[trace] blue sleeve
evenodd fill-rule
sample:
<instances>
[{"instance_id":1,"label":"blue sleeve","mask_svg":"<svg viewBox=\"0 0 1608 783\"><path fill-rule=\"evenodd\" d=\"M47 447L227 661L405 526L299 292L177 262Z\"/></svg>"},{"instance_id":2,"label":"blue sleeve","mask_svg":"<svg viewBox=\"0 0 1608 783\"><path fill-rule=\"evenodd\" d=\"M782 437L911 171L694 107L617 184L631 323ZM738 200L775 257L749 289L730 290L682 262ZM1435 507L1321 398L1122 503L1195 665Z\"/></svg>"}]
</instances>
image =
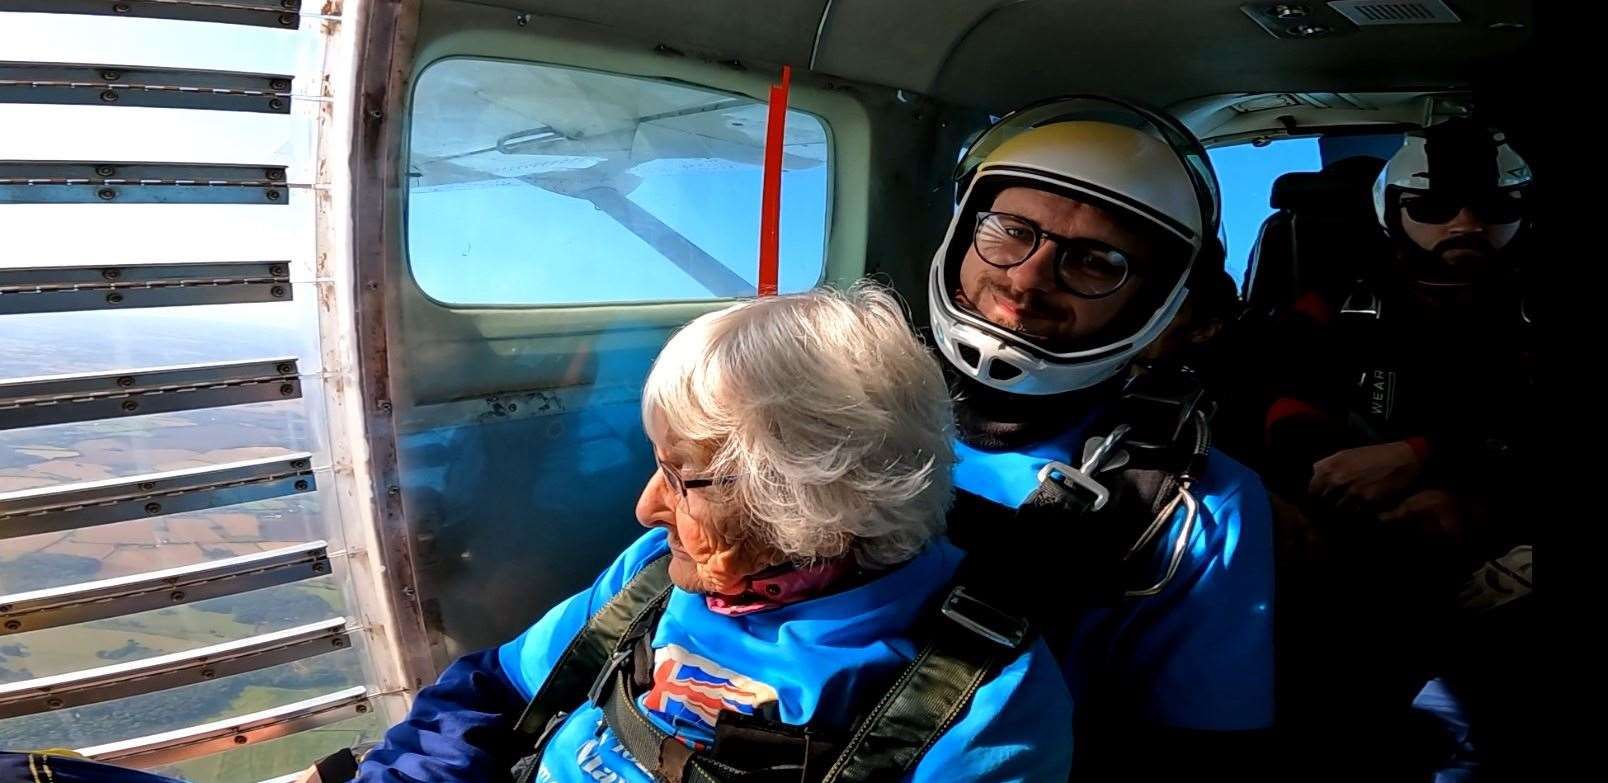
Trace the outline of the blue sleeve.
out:
<instances>
[{"instance_id":1,"label":"blue sleeve","mask_svg":"<svg viewBox=\"0 0 1608 783\"><path fill-rule=\"evenodd\" d=\"M513 732L515 722L565 646L595 611L615 595L645 564L667 549L664 530L653 530L638 540L599 576L591 588L560 603L522 635L498 648L481 651L459 659L431 686L419 692L406 720L388 730L382 743L367 755L356 779L365 783L460 783L507 780L522 751Z\"/></svg>"},{"instance_id":2,"label":"blue sleeve","mask_svg":"<svg viewBox=\"0 0 1608 783\"><path fill-rule=\"evenodd\" d=\"M545 680L561 653L590 617L612 598L649 562L668 550L666 531L657 527L645 534L624 551L598 578L590 589L569 598L552 609L538 622L518 637L499 648L498 653L503 669L522 698L528 701Z\"/></svg>"},{"instance_id":3,"label":"blue sleeve","mask_svg":"<svg viewBox=\"0 0 1608 783\"><path fill-rule=\"evenodd\" d=\"M485 650L462 657L450 665L435 684L419 692L406 719L388 730L381 744L367 754L356 779L365 783L441 783L509 780L511 767L518 759L513 726L524 704L502 671L495 650Z\"/></svg>"},{"instance_id":4,"label":"blue sleeve","mask_svg":"<svg viewBox=\"0 0 1608 783\"><path fill-rule=\"evenodd\" d=\"M1205 731L1249 731L1270 728L1273 720L1273 621L1274 579L1272 514L1265 489L1256 474L1226 458L1215 454L1197 490L1202 508L1199 526L1191 537L1188 560L1161 595L1141 600L1125 619L1108 651L1121 698L1135 708L1128 715L1153 726Z\"/></svg>"},{"instance_id":5,"label":"blue sleeve","mask_svg":"<svg viewBox=\"0 0 1608 783\"><path fill-rule=\"evenodd\" d=\"M911 783L935 781L985 781L989 783L1024 782L1066 783L1072 765L1072 701L1054 659L1041 641L982 686L955 725L934 743L907 780Z\"/></svg>"}]
</instances>

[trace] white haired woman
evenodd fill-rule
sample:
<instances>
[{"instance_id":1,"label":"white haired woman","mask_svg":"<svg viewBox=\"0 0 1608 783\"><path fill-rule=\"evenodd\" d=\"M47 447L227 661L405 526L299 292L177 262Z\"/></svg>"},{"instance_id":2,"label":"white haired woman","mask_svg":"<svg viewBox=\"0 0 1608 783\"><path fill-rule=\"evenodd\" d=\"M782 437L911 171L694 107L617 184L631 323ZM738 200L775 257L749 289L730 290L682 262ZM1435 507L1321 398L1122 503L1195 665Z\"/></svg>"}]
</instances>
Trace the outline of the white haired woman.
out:
<instances>
[{"instance_id":1,"label":"white haired woman","mask_svg":"<svg viewBox=\"0 0 1608 783\"><path fill-rule=\"evenodd\" d=\"M942 535L951 493L951 409L939 366L908 327L898 302L884 289L862 284L845 293L826 290L743 302L697 319L673 336L657 359L643 392L643 419L659 464L636 504L638 521L648 528L589 588L555 607L520 638L456 662L363 762L359 779L377 781L505 781L520 758L518 777L545 781L884 780L1065 780L1070 767L1071 698L1042 642L994 649L990 664L972 664L975 680L915 694L916 667L950 659L929 641L945 633L934 605L946 595L963 555Z\"/></svg>"}]
</instances>

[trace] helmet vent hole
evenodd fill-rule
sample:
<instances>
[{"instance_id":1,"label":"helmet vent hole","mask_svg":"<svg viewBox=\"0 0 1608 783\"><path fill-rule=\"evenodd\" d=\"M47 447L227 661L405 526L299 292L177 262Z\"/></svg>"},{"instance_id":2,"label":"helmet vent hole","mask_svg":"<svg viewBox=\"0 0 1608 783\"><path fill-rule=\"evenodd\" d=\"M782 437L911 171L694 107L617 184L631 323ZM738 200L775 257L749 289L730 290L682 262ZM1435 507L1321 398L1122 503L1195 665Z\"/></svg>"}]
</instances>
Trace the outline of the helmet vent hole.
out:
<instances>
[{"instance_id":1,"label":"helmet vent hole","mask_svg":"<svg viewBox=\"0 0 1608 783\"><path fill-rule=\"evenodd\" d=\"M957 350L961 358L970 366L975 369L980 366L981 359L980 352L974 347L963 344L957 344Z\"/></svg>"},{"instance_id":2,"label":"helmet vent hole","mask_svg":"<svg viewBox=\"0 0 1608 783\"><path fill-rule=\"evenodd\" d=\"M1023 370L1009 363L996 359L989 367L988 374L992 379L1000 381L1009 381L1021 375Z\"/></svg>"}]
</instances>

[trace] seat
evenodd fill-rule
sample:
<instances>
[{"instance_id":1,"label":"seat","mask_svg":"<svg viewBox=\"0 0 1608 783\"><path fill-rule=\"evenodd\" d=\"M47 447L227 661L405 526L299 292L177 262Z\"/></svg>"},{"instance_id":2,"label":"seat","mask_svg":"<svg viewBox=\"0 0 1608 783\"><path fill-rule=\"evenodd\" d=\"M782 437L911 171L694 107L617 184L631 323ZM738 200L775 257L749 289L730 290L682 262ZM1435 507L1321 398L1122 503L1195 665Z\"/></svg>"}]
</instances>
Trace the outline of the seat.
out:
<instances>
[{"instance_id":1,"label":"seat","mask_svg":"<svg viewBox=\"0 0 1608 783\"><path fill-rule=\"evenodd\" d=\"M1363 270L1387 257L1386 247L1372 207L1371 185L1385 161L1370 156L1355 156L1332 163L1320 172L1290 172L1274 180L1269 203L1276 211L1265 220L1249 259L1244 294L1249 318L1267 317L1309 291L1328 298L1341 296Z\"/></svg>"}]
</instances>

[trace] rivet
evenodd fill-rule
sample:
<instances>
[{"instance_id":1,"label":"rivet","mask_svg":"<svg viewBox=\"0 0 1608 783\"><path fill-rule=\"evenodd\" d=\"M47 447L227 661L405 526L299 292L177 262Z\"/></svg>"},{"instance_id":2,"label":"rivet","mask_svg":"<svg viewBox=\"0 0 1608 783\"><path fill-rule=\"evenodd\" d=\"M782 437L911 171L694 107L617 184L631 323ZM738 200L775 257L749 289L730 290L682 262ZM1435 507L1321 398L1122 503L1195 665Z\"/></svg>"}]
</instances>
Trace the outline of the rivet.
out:
<instances>
[{"instance_id":1,"label":"rivet","mask_svg":"<svg viewBox=\"0 0 1608 783\"><path fill-rule=\"evenodd\" d=\"M114 189L108 188L104 188L97 192L98 197L102 200L110 201L116 198L117 193Z\"/></svg>"},{"instance_id":2,"label":"rivet","mask_svg":"<svg viewBox=\"0 0 1608 783\"><path fill-rule=\"evenodd\" d=\"M154 482L141 482L138 486L139 489L143 491L148 491L153 490L155 486Z\"/></svg>"},{"instance_id":3,"label":"rivet","mask_svg":"<svg viewBox=\"0 0 1608 783\"><path fill-rule=\"evenodd\" d=\"M526 27L530 20L530 14L520 14L516 15L515 20L516 25L520 27Z\"/></svg>"},{"instance_id":4,"label":"rivet","mask_svg":"<svg viewBox=\"0 0 1608 783\"><path fill-rule=\"evenodd\" d=\"M294 484L294 488L299 491L304 491L308 489L309 485L307 481L303 480L299 480Z\"/></svg>"},{"instance_id":5,"label":"rivet","mask_svg":"<svg viewBox=\"0 0 1608 783\"><path fill-rule=\"evenodd\" d=\"M294 367L289 363L278 363L275 368L276 372L280 374L289 374L294 371Z\"/></svg>"},{"instance_id":6,"label":"rivet","mask_svg":"<svg viewBox=\"0 0 1608 783\"><path fill-rule=\"evenodd\" d=\"M210 668L206 668L200 672L201 676L205 679L213 679L216 675L216 671Z\"/></svg>"},{"instance_id":7,"label":"rivet","mask_svg":"<svg viewBox=\"0 0 1608 783\"><path fill-rule=\"evenodd\" d=\"M129 13L130 7L125 3L118 3L113 6L113 10L115 13L124 14Z\"/></svg>"},{"instance_id":8,"label":"rivet","mask_svg":"<svg viewBox=\"0 0 1608 783\"><path fill-rule=\"evenodd\" d=\"M175 591L171 592L169 597L173 601L183 601L185 598L185 592L176 589Z\"/></svg>"},{"instance_id":9,"label":"rivet","mask_svg":"<svg viewBox=\"0 0 1608 783\"><path fill-rule=\"evenodd\" d=\"M275 79L270 82L270 88L276 90L288 90L291 84L289 81L281 79Z\"/></svg>"},{"instance_id":10,"label":"rivet","mask_svg":"<svg viewBox=\"0 0 1608 783\"><path fill-rule=\"evenodd\" d=\"M279 393L283 396L288 397L293 395L296 390L293 384L286 383L281 385L279 388Z\"/></svg>"},{"instance_id":11,"label":"rivet","mask_svg":"<svg viewBox=\"0 0 1608 783\"><path fill-rule=\"evenodd\" d=\"M13 607L9 604L0 604L0 613L10 612Z\"/></svg>"},{"instance_id":12,"label":"rivet","mask_svg":"<svg viewBox=\"0 0 1608 783\"><path fill-rule=\"evenodd\" d=\"M265 194L266 199L270 201L278 201L281 197L281 193L277 190L268 190Z\"/></svg>"},{"instance_id":13,"label":"rivet","mask_svg":"<svg viewBox=\"0 0 1608 783\"><path fill-rule=\"evenodd\" d=\"M162 509L161 504L154 502L145 504L144 509L147 514L158 514Z\"/></svg>"},{"instance_id":14,"label":"rivet","mask_svg":"<svg viewBox=\"0 0 1608 783\"><path fill-rule=\"evenodd\" d=\"M57 709L64 706L64 701L59 697L53 697L46 700L45 705L50 709Z\"/></svg>"},{"instance_id":15,"label":"rivet","mask_svg":"<svg viewBox=\"0 0 1608 783\"><path fill-rule=\"evenodd\" d=\"M361 714L369 712L369 706L365 704L356 705L356 712Z\"/></svg>"},{"instance_id":16,"label":"rivet","mask_svg":"<svg viewBox=\"0 0 1608 783\"><path fill-rule=\"evenodd\" d=\"M124 400L121 405L121 409L125 411L135 411L138 407L138 402L134 400L130 399L128 400Z\"/></svg>"},{"instance_id":17,"label":"rivet","mask_svg":"<svg viewBox=\"0 0 1608 783\"><path fill-rule=\"evenodd\" d=\"M324 573L328 568L327 564L322 561L315 561L311 567L312 571L316 573Z\"/></svg>"},{"instance_id":18,"label":"rivet","mask_svg":"<svg viewBox=\"0 0 1608 783\"><path fill-rule=\"evenodd\" d=\"M282 265L275 265L270 267L270 274L276 276L285 276L288 272L287 266Z\"/></svg>"},{"instance_id":19,"label":"rivet","mask_svg":"<svg viewBox=\"0 0 1608 783\"><path fill-rule=\"evenodd\" d=\"M282 298L285 294L285 288L282 286L273 286L270 290L271 296L275 298Z\"/></svg>"},{"instance_id":20,"label":"rivet","mask_svg":"<svg viewBox=\"0 0 1608 783\"><path fill-rule=\"evenodd\" d=\"M275 168L276 169L265 169L265 176L270 180L276 181L283 180L285 176L284 170Z\"/></svg>"},{"instance_id":21,"label":"rivet","mask_svg":"<svg viewBox=\"0 0 1608 783\"><path fill-rule=\"evenodd\" d=\"M281 110L285 105L283 100L279 98L274 98L269 101L269 108L273 110Z\"/></svg>"},{"instance_id":22,"label":"rivet","mask_svg":"<svg viewBox=\"0 0 1608 783\"><path fill-rule=\"evenodd\" d=\"M291 467L298 470L307 468L309 464L307 460L296 460L291 463Z\"/></svg>"},{"instance_id":23,"label":"rivet","mask_svg":"<svg viewBox=\"0 0 1608 783\"><path fill-rule=\"evenodd\" d=\"M100 94L100 98L103 102L114 103L118 101L119 97L116 91L107 89Z\"/></svg>"},{"instance_id":24,"label":"rivet","mask_svg":"<svg viewBox=\"0 0 1608 783\"><path fill-rule=\"evenodd\" d=\"M281 0L281 7L287 9L296 10L299 6L299 0Z\"/></svg>"},{"instance_id":25,"label":"rivet","mask_svg":"<svg viewBox=\"0 0 1608 783\"><path fill-rule=\"evenodd\" d=\"M395 496L399 495L401 491L399 486L393 485L388 487L387 491L388 495Z\"/></svg>"},{"instance_id":26,"label":"rivet","mask_svg":"<svg viewBox=\"0 0 1608 783\"><path fill-rule=\"evenodd\" d=\"M118 378L116 382L118 386L126 388L134 385L135 379L131 376L123 376Z\"/></svg>"},{"instance_id":27,"label":"rivet","mask_svg":"<svg viewBox=\"0 0 1608 783\"><path fill-rule=\"evenodd\" d=\"M233 743L238 745L242 745L248 743L248 738L242 734L238 734L233 736Z\"/></svg>"},{"instance_id":28,"label":"rivet","mask_svg":"<svg viewBox=\"0 0 1608 783\"><path fill-rule=\"evenodd\" d=\"M114 167L107 165L101 165L96 167L95 171L98 176L107 177L113 176L116 173Z\"/></svg>"},{"instance_id":29,"label":"rivet","mask_svg":"<svg viewBox=\"0 0 1608 783\"><path fill-rule=\"evenodd\" d=\"M120 72L113 70L102 70L100 76L105 81L112 82L120 79Z\"/></svg>"},{"instance_id":30,"label":"rivet","mask_svg":"<svg viewBox=\"0 0 1608 783\"><path fill-rule=\"evenodd\" d=\"M15 631L21 628L22 623L17 620L7 620L4 625L5 629L9 631Z\"/></svg>"},{"instance_id":31,"label":"rivet","mask_svg":"<svg viewBox=\"0 0 1608 783\"><path fill-rule=\"evenodd\" d=\"M121 273L119 269L112 268L103 270L102 277L107 280L116 280L121 277Z\"/></svg>"},{"instance_id":32,"label":"rivet","mask_svg":"<svg viewBox=\"0 0 1608 783\"><path fill-rule=\"evenodd\" d=\"M346 640L342 638L337 637L337 638L332 639L332 645L338 648L346 646Z\"/></svg>"},{"instance_id":33,"label":"rivet","mask_svg":"<svg viewBox=\"0 0 1608 783\"><path fill-rule=\"evenodd\" d=\"M111 304L117 304L123 301L123 294L114 292L107 295L106 301Z\"/></svg>"},{"instance_id":34,"label":"rivet","mask_svg":"<svg viewBox=\"0 0 1608 783\"><path fill-rule=\"evenodd\" d=\"M297 19L296 15L287 13L279 16L278 21L281 26L291 26L295 24Z\"/></svg>"}]
</instances>

